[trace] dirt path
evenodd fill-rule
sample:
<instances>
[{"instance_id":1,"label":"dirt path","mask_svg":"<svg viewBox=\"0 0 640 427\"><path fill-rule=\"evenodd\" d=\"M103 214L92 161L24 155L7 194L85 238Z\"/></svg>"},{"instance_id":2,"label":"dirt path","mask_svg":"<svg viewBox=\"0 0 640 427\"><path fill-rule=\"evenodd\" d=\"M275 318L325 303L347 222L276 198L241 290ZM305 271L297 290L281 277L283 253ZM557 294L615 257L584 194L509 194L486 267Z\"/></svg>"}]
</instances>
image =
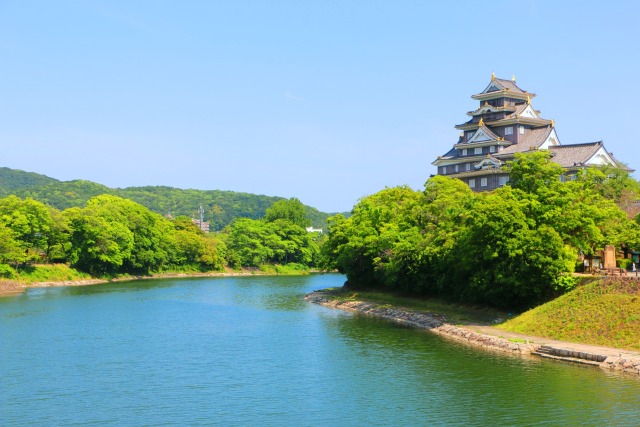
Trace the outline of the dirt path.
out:
<instances>
[{"instance_id":1,"label":"dirt path","mask_svg":"<svg viewBox=\"0 0 640 427\"><path fill-rule=\"evenodd\" d=\"M548 338L528 335L506 331L493 326L475 325L466 325L463 327L478 333L502 338L523 340L540 345L547 345L556 348L561 348L573 351L595 354L605 355L609 357L616 357L635 358L640 359L640 352L638 351L577 343L556 340Z\"/></svg>"}]
</instances>

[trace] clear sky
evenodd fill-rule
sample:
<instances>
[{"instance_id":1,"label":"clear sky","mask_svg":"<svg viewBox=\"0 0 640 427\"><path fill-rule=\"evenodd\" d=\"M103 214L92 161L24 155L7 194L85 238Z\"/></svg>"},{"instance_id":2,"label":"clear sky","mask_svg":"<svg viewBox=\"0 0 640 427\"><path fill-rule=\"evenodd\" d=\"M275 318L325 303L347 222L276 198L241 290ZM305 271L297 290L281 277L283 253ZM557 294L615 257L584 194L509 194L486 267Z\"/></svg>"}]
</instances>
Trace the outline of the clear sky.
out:
<instances>
[{"instance_id":1,"label":"clear sky","mask_svg":"<svg viewBox=\"0 0 640 427\"><path fill-rule=\"evenodd\" d=\"M468 120L466 113L478 105L470 96L485 89L493 72L503 79L515 75L520 88L538 94L531 102L544 118L554 119L561 144L603 141L608 149L634 169L640 170L635 128L640 97L640 1L330 1L290 1L0 0L0 166L41 173L61 180L86 179L114 187L165 185L182 188L217 189L296 198L325 212L349 211L360 198L388 187L406 184L418 190L436 169L430 163L456 143L459 132L453 126Z\"/></svg>"}]
</instances>

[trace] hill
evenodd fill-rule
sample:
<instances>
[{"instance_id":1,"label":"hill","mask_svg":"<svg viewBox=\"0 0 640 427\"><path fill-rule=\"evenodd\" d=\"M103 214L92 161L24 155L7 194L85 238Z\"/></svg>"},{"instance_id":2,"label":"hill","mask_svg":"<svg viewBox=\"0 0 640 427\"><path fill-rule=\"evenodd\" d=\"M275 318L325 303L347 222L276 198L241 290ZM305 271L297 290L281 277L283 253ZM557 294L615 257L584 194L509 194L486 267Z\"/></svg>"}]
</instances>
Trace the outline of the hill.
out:
<instances>
[{"instance_id":1,"label":"hill","mask_svg":"<svg viewBox=\"0 0 640 427\"><path fill-rule=\"evenodd\" d=\"M42 186L59 181L44 175L12 169L5 167L0 167L0 196L3 197L10 194L14 191L32 187Z\"/></svg>"},{"instance_id":2,"label":"hill","mask_svg":"<svg viewBox=\"0 0 640 427\"><path fill-rule=\"evenodd\" d=\"M608 277L585 283L564 295L528 311L498 326L504 330L565 341L636 350L640 350L640 282L634 278L614 278Z\"/></svg>"},{"instance_id":3,"label":"hill","mask_svg":"<svg viewBox=\"0 0 640 427\"><path fill-rule=\"evenodd\" d=\"M132 200L157 213L199 218L199 206L203 207L205 221L210 221L210 230L219 231L238 217L257 219L264 216L266 209L283 197L259 195L234 191L182 189L164 186L154 186L119 188L112 188L86 180L61 181L40 174L2 167L0 171L0 198L13 194L22 198L29 197L50 205L60 210L76 206L81 207L92 197L102 194L110 194ZM321 212L313 207L305 206L307 217L314 227L326 228L328 217L335 214Z\"/></svg>"}]
</instances>

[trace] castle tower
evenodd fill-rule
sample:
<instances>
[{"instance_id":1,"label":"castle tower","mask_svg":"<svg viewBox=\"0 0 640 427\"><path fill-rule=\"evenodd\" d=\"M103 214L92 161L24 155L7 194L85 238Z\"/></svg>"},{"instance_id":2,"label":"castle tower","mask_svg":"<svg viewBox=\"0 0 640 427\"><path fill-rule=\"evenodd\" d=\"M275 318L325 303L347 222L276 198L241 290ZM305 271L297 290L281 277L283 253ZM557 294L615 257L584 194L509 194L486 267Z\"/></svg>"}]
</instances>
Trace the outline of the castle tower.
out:
<instances>
[{"instance_id":1,"label":"castle tower","mask_svg":"<svg viewBox=\"0 0 640 427\"><path fill-rule=\"evenodd\" d=\"M447 153L437 158L432 164L437 166L437 173L441 175L453 176L462 180L476 191L486 191L495 189L508 183L508 174L501 169L506 161L513 159L515 153L549 148L561 145L555 130L554 121L542 118L539 111L532 106L531 101L536 95L520 88L515 81L515 77L510 80L499 79L492 75L491 80L483 91L470 97L479 102L478 108L466 114L471 118L466 122L454 127L462 132L458 140Z\"/></svg>"}]
</instances>

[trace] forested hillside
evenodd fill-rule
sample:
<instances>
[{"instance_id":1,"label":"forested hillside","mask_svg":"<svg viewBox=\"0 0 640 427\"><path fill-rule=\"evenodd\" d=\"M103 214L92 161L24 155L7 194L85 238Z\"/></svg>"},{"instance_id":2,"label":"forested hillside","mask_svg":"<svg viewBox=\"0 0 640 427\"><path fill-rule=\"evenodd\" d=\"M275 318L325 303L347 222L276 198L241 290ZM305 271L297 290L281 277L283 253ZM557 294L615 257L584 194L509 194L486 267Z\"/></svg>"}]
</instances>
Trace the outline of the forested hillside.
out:
<instances>
[{"instance_id":1,"label":"forested hillside","mask_svg":"<svg viewBox=\"0 0 640 427\"><path fill-rule=\"evenodd\" d=\"M0 167L0 198L10 194L16 190L23 190L27 188L42 186L57 182L59 181L41 174L12 169L5 167Z\"/></svg>"},{"instance_id":2,"label":"forested hillside","mask_svg":"<svg viewBox=\"0 0 640 427\"><path fill-rule=\"evenodd\" d=\"M184 216L198 218L200 204L204 210L204 219L209 222L211 231L220 231L236 218L246 218L257 219L263 217L267 209L282 197L259 195L232 191L183 189L161 186L118 188L110 188L100 184L84 180L62 181L32 172L26 172L5 167L0 169L0 197L15 195L21 198L29 197L51 206L59 210L63 210L73 207L84 207L89 199L98 195L107 194L129 199L146 207L152 211L163 215ZM314 227L327 228L327 219L332 213L323 213L312 207L305 206L307 218Z\"/></svg>"}]
</instances>

